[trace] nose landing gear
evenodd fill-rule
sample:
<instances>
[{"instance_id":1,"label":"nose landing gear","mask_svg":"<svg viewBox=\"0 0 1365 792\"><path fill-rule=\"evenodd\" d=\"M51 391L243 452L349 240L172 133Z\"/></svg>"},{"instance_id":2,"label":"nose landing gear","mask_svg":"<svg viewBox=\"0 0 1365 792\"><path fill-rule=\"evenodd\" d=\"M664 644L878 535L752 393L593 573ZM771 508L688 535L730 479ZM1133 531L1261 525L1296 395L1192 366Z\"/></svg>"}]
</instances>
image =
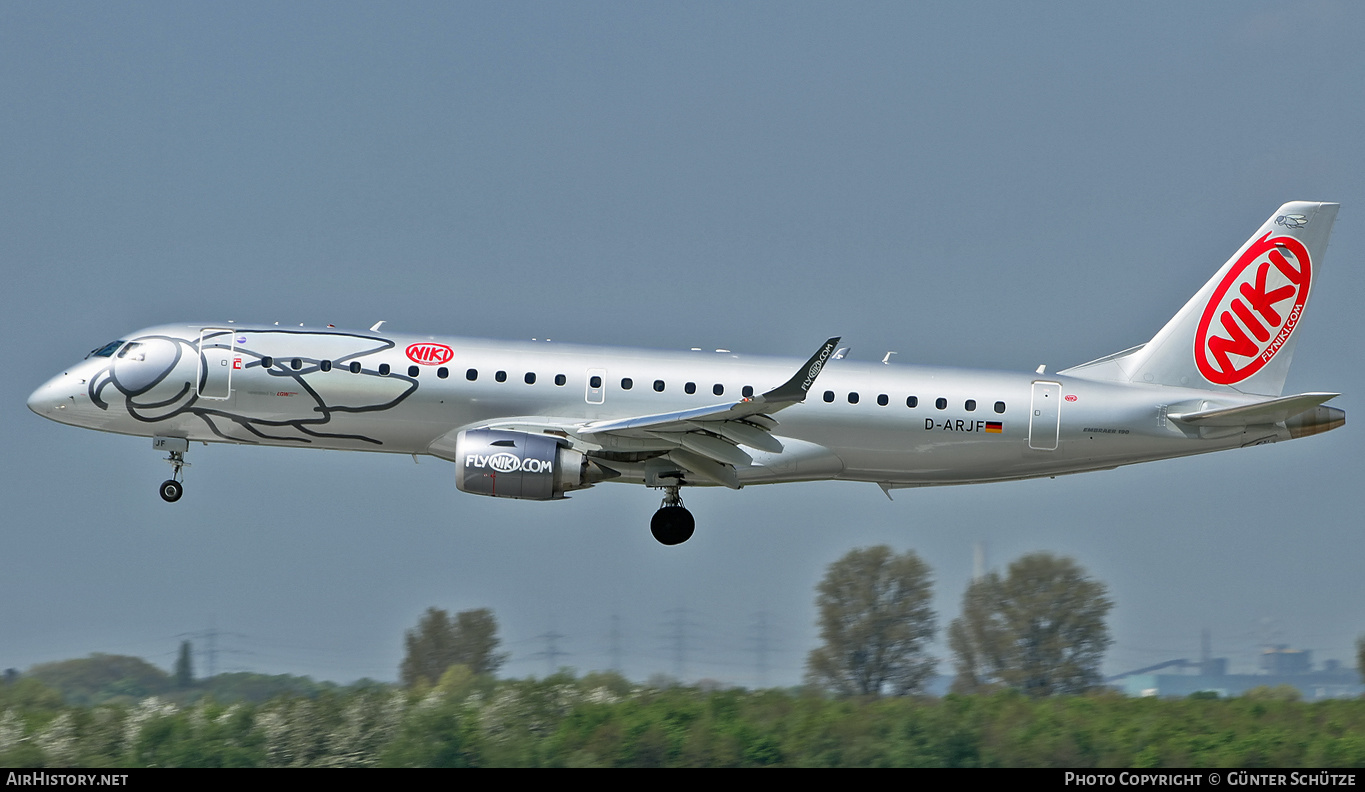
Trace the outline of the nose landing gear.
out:
<instances>
[{"instance_id":1,"label":"nose landing gear","mask_svg":"<svg viewBox=\"0 0 1365 792\"><path fill-rule=\"evenodd\" d=\"M171 503L178 501L184 493L184 487L181 480L183 468L191 466L184 459L184 455L188 448L188 440L184 438L168 438L158 437L153 439L153 447L159 450L165 450L170 455L164 460L172 465L173 471L172 478L165 481L160 485L159 494L164 501Z\"/></svg>"},{"instance_id":2,"label":"nose landing gear","mask_svg":"<svg viewBox=\"0 0 1365 792\"><path fill-rule=\"evenodd\" d=\"M688 540L694 533L695 521L691 512L684 507L680 495L680 485L664 486L665 496L660 507L651 520L651 531L655 539L662 544L670 546L680 544Z\"/></svg>"}]
</instances>

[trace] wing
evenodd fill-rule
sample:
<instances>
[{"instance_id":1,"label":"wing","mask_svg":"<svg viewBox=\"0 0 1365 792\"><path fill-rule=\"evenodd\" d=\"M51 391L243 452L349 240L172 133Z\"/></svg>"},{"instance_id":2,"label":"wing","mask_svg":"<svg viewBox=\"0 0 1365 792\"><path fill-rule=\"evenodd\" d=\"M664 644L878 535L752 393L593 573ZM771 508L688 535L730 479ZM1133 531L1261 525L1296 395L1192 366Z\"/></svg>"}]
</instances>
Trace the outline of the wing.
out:
<instances>
[{"instance_id":1,"label":"wing","mask_svg":"<svg viewBox=\"0 0 1365 792\"><path fill-rule=\"evenodd\" d=\"M828 339L787 382L760 395L739 401L674 412L591 422L556 420L533 416L505 419L481 425L485 427L558 435L583 448L598 449L605 455L614 453L663 455L684 473L701 480L735 489L740 488L737 469L749 466L754 459L740 446L781 454L784 445L771 433L779 425L773 414L803 401L841 338ZM453 458L453 434L434 443L430 450L436 457Z\"/></svg>"},{"instance_id":2,"label":"wing","mask_svg":"<svg viewBox=\"0 0 1365 792\"><path fill-rule=\"evenodd\" d=\"M750 465L753 459L740 445L779 454L784 446L772 433L779 423L771 415L789 406L803 402L823 367L837 348L839 336L827 340L787 382L758 396L739 401L682 411L589 423L576 427L576 434L587 441L615 445L662 444L669 459L687 472L710 482L732 488L740 487L736 469Z\"/></svg>"}]
</instances>

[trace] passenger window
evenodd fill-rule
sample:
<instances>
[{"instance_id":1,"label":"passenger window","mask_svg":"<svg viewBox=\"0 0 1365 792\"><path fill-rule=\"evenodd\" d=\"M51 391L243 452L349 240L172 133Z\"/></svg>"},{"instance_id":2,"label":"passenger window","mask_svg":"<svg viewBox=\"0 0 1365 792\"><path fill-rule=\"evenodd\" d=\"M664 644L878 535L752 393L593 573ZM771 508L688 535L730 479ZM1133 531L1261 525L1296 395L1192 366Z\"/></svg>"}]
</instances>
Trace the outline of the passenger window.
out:
<instances>
[{"instance_id":1,"label":"passenger window","mask_svg":"<svg viewBox=\"0 0 1365 792\"><path fill-rule=\"evenodd\" d=\"M291 361L291 365L292 369L296 370L300 370L302 367L302 359L296 358Z\"/></svg>"},{"instance_id":2,"label":"passenger window","mask_svg":"<svg viewBox=\"0 0 1365 792\"><path fill-rule=\"evenodd\" d=\"M724 391L724 386L718 383L713 386L713 394L717 396L723 395Z\"/></svg>"},{"instance_id":3,"label":"passenger window","mask_svg":"<svg viewBox=\"0 0 1365 792\"><path fill-rule=\"evenodd\" d=\"M972 399L967 399L964 406L966 411L970 412L975 411L977 406L977 402Z\"/></svg>"},{"instance_id":4,"label":"passenger window","mask_svg":"<svg viewBox=\"0 0 1365 792\"><path fill-rule=\"evenodd\" d=\"M823 400L827 403L831 403L835 400L835 395L833 391L828 390L823 393Z\"/></svg>"},{"instance_id":5,"label":"passenger window","mask_svg":"<svg viewBox=\"0 0 1365 792\"><path fill-rule=\"evenodd\" d=\"M887 394L880 394L877 398L878 405L883 406L887 406L889 403L889 398Z\"/></svg>"},{"instance_id":6,"label":"passenger window","mask_svg":"<svg viewBox=\"0 0 1365 792\"><path fill-rule=\"evenodd\" d=\"M260 364L262 368L268 369L273 367L273 358L270 356L265 356L261 358Z\"/></svg>"},{"instance_id":7,"label":"passenger window","mask_svg":"<svg viewBox=\"0 0 1365 792\"><path fill-rule=\"evenodd\" d=\"M471 382L477 380L478 374L477 370L473 368L469 368L466 373L466 379Z\"/></svg>"},{"instance_id":8,"label":"passenger window","mask_svg":"<svg viewBox=\"0 0 1365 792\"><path fill-rule=\"evenodd\" d=\"M622 390L629 390L633 388L633 380L630 378L623 378L621 381L621 386Z\"/></svg>"},{"instance_id":9,"label":"passenger window","mask_svg":"<svg viewBox=\"0 0 1365 792\"><path fill-rule=\"evenodd\" d=\"M994 406L994 411L999 414L1003 414L1005 412L1006 406L1003 401L997 401Z\"/></svg>"},{"instance_id":10,"label":"passenger window","mask_svg":"<svg viewBox=\"0 0 1365 792\"><path fill-rule=\"evenodd\" d=\"M947 401L946 398L939 397L941 398L936 399L935 405L937 409L942 410L946 409L947 405Z\"/></svg>"},{"instance_id":11,"label":"passenger window","mask_svg":"<svg viewBox=\"0 0 1365 792\"><path fill-rule=\"evenodd\" d=\"M495 380L500 383L505 382L507 378L507 375L505 371L500 370L495 373Z\"/></svg>"},{"instance_id":12,"label":"passenger window","mask_svg":"<svg viewBox=\"0 0 1365 792\"><path fill-rule=\"evenodd\" d=\"M566 383L566 376L563 374L557 374L555 377L554 382L556 386L564 386Z\"/></svg>"},{"instance_id":13,"label":"passenger window","mask_svg":"<svg viewBox=\"0 0 1365 792\"><path fill-rule=\"evenodd\" d=\"M695 394L696 390L696 384L693 382L687 382L684 387L684 391L688 394Z\"/></svg>"},{"instance_id":14,"label":"passenger window","mask_svg":"<svg viewBox=\"0 0 1365 792\"><path fill-rule=\"evenodd\" d=\"M857 404L860 398L858 392L850 392L847 397L849 404Z\"/></svg>"},{"instance_id":15,"label":"passenger window","mask_svg":"<svg viewBox=\"0 0 1365 792\"><path fill-rule=\"evenodd\" d=\"M602 387L602 377L595 375L590 378L589 384L591 388L596 389Z\"/></svg>"},{"instance_id":16,"label":"passenger window","mask_svg":"<svg viewBox=\"0 0 1365 792\"><path fill-rule=\"evenodd\" d=\"M437 371L437 375L439 379L444 379L448 378L449 374L449 370L445 367L440 367Z\"/></svg>"},{"instance_id":17,"label":"passenger window","mask_svg":"<svg viewBox=\"0 0 1365 792\"><path fill-rule=\"evenodd\" d=\"M329 372L332 368L332 362L329 360L323 360L320 364L320 370L324 372Z\"/></svg>"},{"instance_id":18,"label":"passenger window","mask_svg":"<svg viewBox=\"0 0 1365 792\"><path fill-rule=\"evenodd\" d=\"M532 372L527 372L524 377L525 384L531 385L536 382L536 374Z\"/></svg>"},{"instance_id":19,"label":"passenger window","mask_svg":"<svg viewBox=\"0 0 1365 792\"><path fill-rule=\"evenodd\" d=\"M379 365L378 371L381 376L388 376L391 370L390 365L386 363L383 363Z\"/></svg>"},{"instance_id":20,"label":"passenger window","mask_svg":"<svg viewBox=\"0 0 1365 792\"><path fill-rule=\"evenodd\" d=\"M665 389L665 384L663 380L655 380L653 384L653 389L657 392L663 392Z\"/></svg>"},{"instance_id":21,"label":"passenger window","mask_svg":"<svg viewBox=\"0 0 1365 792\"><path fill-rule=\"evenodd\" d=\"M742 396L745 398L752 398L754 391L753 387L749 385L745 385L742 389Z\"/></svg>"},{"instance_id":22,"label":"passenger window","mask_svg":"<svg viewBox=\"0 0 1365 792\"><path fill-rule=\"evenodd\" d=\"M908 396L906 401L907 407L912 408L917 408L918 400L916 396Z\"/></svg>"},{"instance_id":23,"label":"passenger window","mask_svg":"<svg viewBox=\"0 0 1365 792\"><path fill-rule=\"evenodd\" d=\"M350 364L349 368L352 374L359 374L362 370L362 366L360 362L356 361L351 363Z\"/></svg>"},{"instance_id":24,"label":"passenger window","mask_svg":"<svg viewBox=\"0 0 1365 792\"><path fill-rule=\"evenodd\" d=\"M417 365L413 365L408 367L408 376L416 379L419 375L419 369Z\"/></svg>"}]
</instances>

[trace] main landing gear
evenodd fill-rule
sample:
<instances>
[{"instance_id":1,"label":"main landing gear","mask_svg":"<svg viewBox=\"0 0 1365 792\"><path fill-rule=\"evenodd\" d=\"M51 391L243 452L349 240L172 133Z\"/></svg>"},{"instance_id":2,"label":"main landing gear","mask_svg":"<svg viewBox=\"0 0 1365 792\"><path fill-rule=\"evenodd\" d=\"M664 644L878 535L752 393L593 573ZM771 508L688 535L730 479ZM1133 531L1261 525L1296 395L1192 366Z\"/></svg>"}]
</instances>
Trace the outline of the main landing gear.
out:
<instances>
[{"instance_id":1,"label":"main landing gear","mask_svg":"<svg viewBox=\"0 0 1365 792\"><path fill-rule=\"evenodd\" d=\"M172 465L173 471L172 478L165 481L160 485L159 492L162 499L169 503L174 503L182 497L184 490L184 486L181 480L183 476L183 469L190 466L184 459L184 455L188 448L188 441L183 438L153 438L153 446L158 449L168 451L169 456L164 460Z\"/></svg>"},{"instance_id":2,"label":"main landing gear","mask_svg":"<svg viewBox=\"0 0 1365 792\"><path fill-rule=\"evenodd\" d=\"M695 522L693 515L683 505L679 485L664 486L665 496L660 507L651 520L651 531L655 539L661 543L670 546L680 544L688 540L694 534Z\"/></svg>"}]
</instances>

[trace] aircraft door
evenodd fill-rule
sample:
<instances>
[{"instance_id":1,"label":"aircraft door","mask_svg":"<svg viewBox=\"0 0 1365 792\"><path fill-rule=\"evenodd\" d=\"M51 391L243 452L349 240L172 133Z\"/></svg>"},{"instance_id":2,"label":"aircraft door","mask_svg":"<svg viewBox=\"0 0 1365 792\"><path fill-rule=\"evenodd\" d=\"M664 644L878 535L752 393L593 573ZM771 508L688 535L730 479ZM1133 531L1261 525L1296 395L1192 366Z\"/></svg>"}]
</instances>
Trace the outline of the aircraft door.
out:
<instances>
[{"instance_id":1,"label":"aircraft door","mask_svg":"<svg viewBox=\"0 0 1365 792\"><path fill-rule=\"evenodd\" d=\"M602 404L604 401L606 373L606 369L588 369L585 396L586 402L590 404Z\"/></svg>"},{"instance_id":2,"label":"aircraft door","mask_svg":"<svg viewBox=\"0 0 1365 792\"><path fill-rule=\"evenodd\" d=\"M241 356L235 348L235 333L232 329L212 328L204 328L199 339L199 369L197 383L197 390L199 397L207 399L228 399L231 395L231 383L233 371L240 370L243 364Z\"/></svg>"},{"instance_id":3,"label":"aircraft door","mask_svg":"<svg viewBox=\"0 0 1365 792\"><path fill-rule=\"evenodd\" d=\"M1052 451L1058 447L1060 420L1060 383L1054 382L1034 381L1032 389L1029 430L1029 449Z\"/></svg>"}]
</instances>

